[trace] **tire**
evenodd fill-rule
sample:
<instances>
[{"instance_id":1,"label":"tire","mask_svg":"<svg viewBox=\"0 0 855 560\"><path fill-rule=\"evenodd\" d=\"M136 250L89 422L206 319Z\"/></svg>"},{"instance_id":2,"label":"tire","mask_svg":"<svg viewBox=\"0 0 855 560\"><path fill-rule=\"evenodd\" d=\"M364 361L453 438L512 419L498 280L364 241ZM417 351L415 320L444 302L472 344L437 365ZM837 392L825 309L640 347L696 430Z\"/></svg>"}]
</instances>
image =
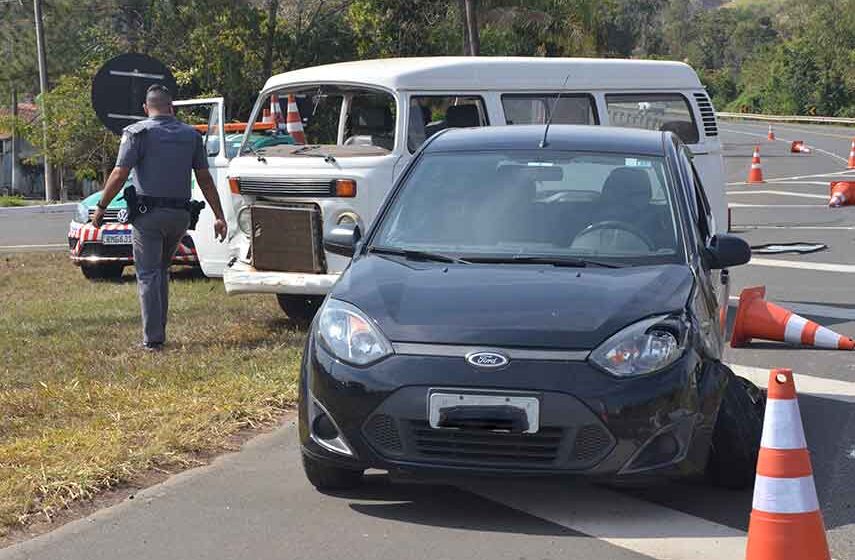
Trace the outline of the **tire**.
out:
<instances>
[{"instance_id":1,"label":"tire","mask_svg":"<svg viewBox=\"0 0 855 560\"><path fill-rule=\"evenodd\" d=\"M712 447L707 469L708 478L717 486L732 489L743 489L751 487L755 478L757 461L762 433L765 405L765 397L760 389L744 378L733 376L728 383L720 408L712 439Z\"/></svg>"},{"instance_id":2,"label":"tire","mask_svg":"<svg viewBox=\"0 0 855 560\"><path fill-rule=\"evenodd\" d=\"M280 307L291 320L300 325L304 326L310 324L324 299L324 296L318 295L304 295L276 294L277 300Z\"/></svg>"},{"instance_id":3,"label":"tire","mask_svg":"<svg viewBox=\"0 0 855 560\"><path fill-rule=\"evenodd\" d=\"M81 270L84 276L85 277L90 280L110 280L115 281L121 279L125 264L115 263L108 263L106 264L81 264Z\"/></svg>"},{"instance_id":4,"label":"tire","mask_svg":"<svg viewBox=\"0 0 855 560\"><path fill-rule=\"evenodd\" d=\"M303 466L305 474L310 483L317 489L322 491L327 490L346 490L355 488L360 486L363 480L363 471L337 467L329 465L311 457L303 454Z\"/></svg>"}]
</instances>

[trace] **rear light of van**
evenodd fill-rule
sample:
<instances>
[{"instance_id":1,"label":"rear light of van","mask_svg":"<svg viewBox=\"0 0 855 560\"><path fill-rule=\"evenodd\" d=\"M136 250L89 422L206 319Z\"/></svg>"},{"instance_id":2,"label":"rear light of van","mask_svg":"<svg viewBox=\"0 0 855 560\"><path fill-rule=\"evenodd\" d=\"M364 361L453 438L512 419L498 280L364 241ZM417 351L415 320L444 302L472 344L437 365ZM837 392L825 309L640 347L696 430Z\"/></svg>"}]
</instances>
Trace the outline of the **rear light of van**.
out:
<instances>
[{"instance_id":1,"label":"rear light of van","mask_svg":"<svg viewBox=\"0 0 855 560\"><path fill-rule=\"evenodd\" d=\"M356 181L351 179L339 179L335 181L335 196L345 198L351 198L356 196L357 189L356 186Z\"/></svg>"}]
</instances>

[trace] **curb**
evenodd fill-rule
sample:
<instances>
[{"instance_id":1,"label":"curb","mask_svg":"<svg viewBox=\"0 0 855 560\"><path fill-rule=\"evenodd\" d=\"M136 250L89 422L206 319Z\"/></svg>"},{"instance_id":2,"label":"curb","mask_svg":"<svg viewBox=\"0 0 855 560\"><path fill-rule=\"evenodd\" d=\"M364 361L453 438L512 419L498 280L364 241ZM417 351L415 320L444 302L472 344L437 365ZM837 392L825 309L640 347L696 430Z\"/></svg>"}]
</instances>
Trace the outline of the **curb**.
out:
<instances>
[{"instance_id":1,"label":"curb","mask_svg":"<svg viewBox=\"0 0 855 560\"><path fill-rule=\"evenodd\" d=\"M41 214L64 213L73 212L77 204L76 202L69 202L58 204L9 207L0 207L0 215L17 213L22 214Z\"/></svg>"}]
</instances>

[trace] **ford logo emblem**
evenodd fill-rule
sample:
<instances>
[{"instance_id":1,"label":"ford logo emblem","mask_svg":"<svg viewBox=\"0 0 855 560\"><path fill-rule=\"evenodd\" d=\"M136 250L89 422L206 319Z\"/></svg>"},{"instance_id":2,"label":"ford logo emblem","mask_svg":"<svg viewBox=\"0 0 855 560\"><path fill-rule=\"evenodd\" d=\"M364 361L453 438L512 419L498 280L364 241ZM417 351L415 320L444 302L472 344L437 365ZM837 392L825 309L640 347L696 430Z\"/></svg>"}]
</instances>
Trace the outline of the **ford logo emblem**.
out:
<instances>
[{"instance_id":1,"label":"ford logo emblem","mask_svg":"<svg viewBox=\"0 0 855 560\"><path fill-rule=\"evenodd\" d=\"M484 351L482 352L474 352L467 355L466 360L472 365L479 368L487 368L494 369L506 366L509 362L509 358L503 354L495 352Z\"/></svg>"}]
</instances>

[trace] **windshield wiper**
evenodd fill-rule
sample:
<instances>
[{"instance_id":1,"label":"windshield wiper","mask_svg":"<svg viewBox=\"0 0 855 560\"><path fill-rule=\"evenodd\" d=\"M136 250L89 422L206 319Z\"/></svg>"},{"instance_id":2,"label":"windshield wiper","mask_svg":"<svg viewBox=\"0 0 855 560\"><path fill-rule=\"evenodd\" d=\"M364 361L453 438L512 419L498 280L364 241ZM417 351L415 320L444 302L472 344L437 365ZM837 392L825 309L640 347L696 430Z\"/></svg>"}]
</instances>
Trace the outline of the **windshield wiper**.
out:
<instances>
[{"instance_id":1,"label":"windshield wiper","mask_svg":"<svg viewBox=\"0 0 855 560\"><path fill-rule=\"evenodd\" d=\"M262 155L260 151L259 151L250 144L252 143L248 143L244 145L245 150L249 151L254 155L255 155L258 161L263 163L267 163L266 158ZM245 151L240 152L243 154Z\"/></svg>"},{"instance_id":2,"label":"windshield wiper","mask_svg":"<svg viewBox=\"0 0 855 560\"><path fill-rule=\"evenodd\" d=\"M574 267L581 268L589 266L593 266L609 268L620 268L624 266L620 264L573 257L557 256L515 255L505 256L469 257L470 262L485 263L495 263L500 264L504 263L517 264L540 264L551 265L561 267Z\"/></svg>"},{"instance_id":3,"label":"windshield wiper","mask_svg":"<svg viewBox=\"0 0 855 560\"><path fill-rule=\"evenodd\" d=\"M369 252L380 254L393 255L402 256L409 259L432 261L439 262L463 264L471 264L470 261L453 256L430 252L426 251L375 246L370 246Z\"/></svg>"},{"instance_id":4,"label":"windshield wiper","mask_svg":"<svg viewBox=\"0 0 855 560\"><path fill-rule=\"evenodd\" d=\"M310 150L319 150L321 146L315 145L305 145L291 152L291 155L301 155L309 157L319 157L324 159L324 161L331 164L337 162L334 156L325 152L311 153L306 153Z\"/></svg>"}]
</instances>

